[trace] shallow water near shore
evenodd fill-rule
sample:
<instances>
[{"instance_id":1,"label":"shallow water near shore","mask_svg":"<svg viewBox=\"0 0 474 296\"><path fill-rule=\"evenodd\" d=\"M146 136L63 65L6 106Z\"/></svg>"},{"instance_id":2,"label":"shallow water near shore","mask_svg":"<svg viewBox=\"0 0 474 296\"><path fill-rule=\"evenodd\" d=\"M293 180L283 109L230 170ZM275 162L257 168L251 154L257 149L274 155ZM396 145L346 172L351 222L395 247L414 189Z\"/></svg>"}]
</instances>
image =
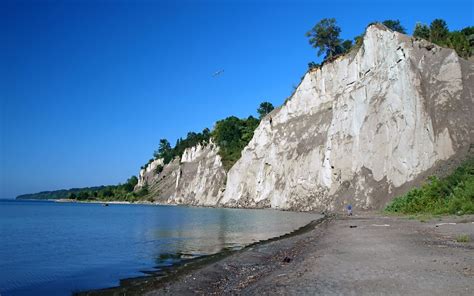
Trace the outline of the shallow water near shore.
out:
<instances>
[{"instance_id":1,"label":"shallow water near shore","mask_svg":"<svg viewBox=\"0 0 474 296\"><path fill-rule=\"evenodd\" d=\"M129 205L113 204L105 207L100 204L64 203L29 201L0 201L0 235L2 242L0 246L0 295L69 295L74 292L117 286L120 279L142 276L179 263L184 260L201 256L215 254L225 249L238 249L255 242L286 234L305 225L321 216L314 214L276 211L272 210L250 210L140 205Z\"/></svg>"}]
</instances>

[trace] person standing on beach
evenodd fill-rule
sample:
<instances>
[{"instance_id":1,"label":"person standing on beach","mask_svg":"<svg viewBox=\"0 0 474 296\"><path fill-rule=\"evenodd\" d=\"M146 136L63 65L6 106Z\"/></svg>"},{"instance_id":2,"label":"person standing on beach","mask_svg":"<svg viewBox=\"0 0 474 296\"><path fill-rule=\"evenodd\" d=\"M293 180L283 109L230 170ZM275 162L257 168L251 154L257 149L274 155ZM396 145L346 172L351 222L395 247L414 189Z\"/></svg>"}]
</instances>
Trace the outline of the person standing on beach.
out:
<instances>
[{"instance_id":1,"label":"person standing on beach","mask_svg":"<svg viewBox=\"0 0 474 296\"><path fill-rule=\"evenodd\" d=\"M350 203L347 207L347 210L348 216L352 216L352 206Z\"/></svg>"}]
</instances>

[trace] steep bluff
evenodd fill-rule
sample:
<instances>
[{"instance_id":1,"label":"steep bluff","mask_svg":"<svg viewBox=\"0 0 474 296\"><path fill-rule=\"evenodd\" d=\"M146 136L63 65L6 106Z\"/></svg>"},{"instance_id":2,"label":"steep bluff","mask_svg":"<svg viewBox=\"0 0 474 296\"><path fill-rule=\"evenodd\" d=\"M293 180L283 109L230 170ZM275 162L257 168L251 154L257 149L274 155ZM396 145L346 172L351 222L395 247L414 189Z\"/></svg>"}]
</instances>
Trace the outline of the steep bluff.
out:
<instances>
[{"instance_id":1,"label":"steep bluff","mask_svg":"<svg viewBox=\"0 0 474 296\"><path fill-rule=\"evenodd\" d=\"M221 197L225 187L226 173L223 167L220 156L218 154L218 148L212 141L207 144L202 144L186 149L181 157L176 159L164 166L162 171L158 175L155 171L156 167L163 164L163 159L158 159L152 162L140 171L139 178L136 191L147 185L151 195L157 202L168 204L186 204L193 205L212 206L216 205Z\"/></svg>"},{"instance_id":2,"label":"steep bluff","mask_svg":"<svg viewBox=\"0 0 474 296\"><path fill-rule=\"evenodd\" d=\"M414 184L447 160L465 155L473 139L474 64L459 58L453 50L438 47L421 40L391 31L380 25L372 25L367 30L361 48L318 69L307 73L294 94L286 104L261 123L239 161L230 169L225 194L220 204L229 206L260 207L305 210L339 210L349 202L360 208L379 208L396 194L406 191L406 185Z\"/></svg>"},{"instance_id":3,"label":"steep bluff","mask_svg":"<svg viewBox=\"0 0 474 296\"><path fill-rule=\"evenodd\" d=\"M393 197L420 183L424 178L450 163L467 155L473 142L474 63L459 58L455 52L390 30L381 25L372 25L367 28L362 47L307 73L294 93L285 104L262 120L251 141L242 152L242 156L226 175L222 166L216 145L199 146L186 150L182 157L165 166L163 172L157 175L152 172L160 160L140 172L140 187L146 182L158 201L166 203L227 206L232 207L267 207L296 210L339 210L349 202L359 208L380 208Z\"/></svg>"}]
</instances>

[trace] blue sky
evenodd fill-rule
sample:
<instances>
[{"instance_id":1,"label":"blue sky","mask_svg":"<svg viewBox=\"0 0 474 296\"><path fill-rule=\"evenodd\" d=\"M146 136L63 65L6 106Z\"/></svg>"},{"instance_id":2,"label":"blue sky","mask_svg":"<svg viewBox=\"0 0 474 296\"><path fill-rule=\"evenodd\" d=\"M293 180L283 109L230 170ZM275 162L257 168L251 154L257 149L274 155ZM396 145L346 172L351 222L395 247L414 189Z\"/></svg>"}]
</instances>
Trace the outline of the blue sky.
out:
<instances>
[{"instance_id":1,"label":"blue sky","mask_svg":"<svg viewBox=\"0 0 474 296\"><path fill-rule=\"evenodd\" d=\"M473 1L398 1L9 1L1 1L0 6L0 165L0 198L13 198L18 194L66 188L118 183L137 173L140 166L150 158L160 138L167 138L172 143L189 131L199 131L206 127L212 127L215 121L231 115L242 117L254 114L259 103L265 99L279 106L292 90L306 70L308 61L319 61L315 50L310 47L304 34L321 18L335 17L342 30L342 38L352 38L362 32L368 23L377 20L400 19L410 34L417 20L428 24L434 18L445 18L451 30L473 25ZM218 77L212 77L213 73L221 69L226 71Z\"/></svg>"}]
</instances>

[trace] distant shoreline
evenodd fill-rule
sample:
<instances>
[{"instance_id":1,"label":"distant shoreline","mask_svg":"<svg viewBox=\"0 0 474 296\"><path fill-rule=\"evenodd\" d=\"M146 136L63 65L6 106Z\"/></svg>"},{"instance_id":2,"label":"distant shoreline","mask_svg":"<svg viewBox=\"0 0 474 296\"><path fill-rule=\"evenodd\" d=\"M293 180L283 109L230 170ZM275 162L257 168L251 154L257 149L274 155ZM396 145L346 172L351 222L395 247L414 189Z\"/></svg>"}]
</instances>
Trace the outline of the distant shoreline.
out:
<instances>
[{"instance_id":1,"label":"distant shoreline","mask_svg":"<svg viewBox=\"0 0 474 296\"><path fill-rule=\"evenodd\" d=\"M169 205L167 204L163 204L146 201L145 200L141 201L132 202L126 201L116 201L118 200L113 201L91 200L81 200L69 199L65 198L63 199L5 199L3 200L10 201L26 201L45 202L66 203L83 203L104 204L124 204L135 205L133 204L140 205ZM175 205L170 204L169 206L173 206Z\"/></svg>"},{"instance_id":2,"label":"distant shoreline","mask_svg":"<svg viewBox=\"0 0 474 296\"><path fill-rule=\"evenodd\" d=\"M109 201L91 200L83 200L65 199L55 199L53 200L49 200L59 203L89 203L108 204L135 204L128 201Z\"/></svg>"}]
</instances>

